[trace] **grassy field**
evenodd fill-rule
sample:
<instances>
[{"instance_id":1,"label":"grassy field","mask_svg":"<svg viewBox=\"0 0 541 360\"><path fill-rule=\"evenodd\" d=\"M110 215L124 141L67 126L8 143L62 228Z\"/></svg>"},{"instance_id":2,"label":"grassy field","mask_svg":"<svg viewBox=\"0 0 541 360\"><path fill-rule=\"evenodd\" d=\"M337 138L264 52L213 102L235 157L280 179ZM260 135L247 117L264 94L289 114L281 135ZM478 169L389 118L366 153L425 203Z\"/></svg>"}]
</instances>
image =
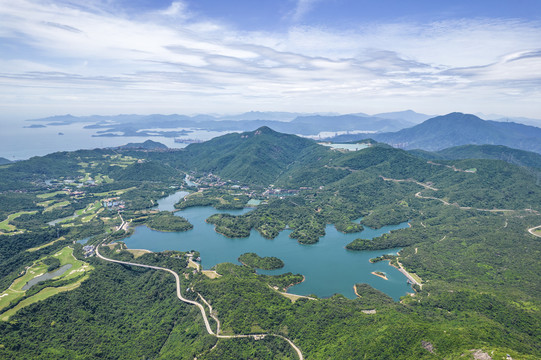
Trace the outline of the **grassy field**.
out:
<instances>
[{"instance_id":1,"label":"grassy field","mask_svg":"<svg viewBox=\"0 0 541 360\"><path fill-rule=\"evenodd\" d=\"M53 197L59 194L66 194L66 192L64 191L57 191L52 193L40 194L36 196L41 199L45 199Z\"/></svg>"},{"instance_id":2,"label":"grassy field","mask_svg":"<svg viewBox=\"0 0 541 360\"><path fill-rule=\"evenodd\" d=\"M55 200L45 200L47 201L42 201L44 202L37 203L37 205L45 208L49 206L50 204L54 203Z\"/></svg>"},{"instance_id":3,"label":"grassy field","mask_svg":"<svg viewBox=\"0 0 541 360\"><path fill-rule=\"evenodd\" d=\"M38 293L31 297L22 301L16 306L0 315L0 321L8 321L10 317L14 315L18 311L23 308L39 301L44 300L48 298L58 294L62 292L73 290L80 286L80 284L88 278L88 275L87 275L75 282L66 286L53 288L49 287L42 290Z\"/></svg>"},{"instance_id":4,"label":"grassy field","mask_svg":"<svg viewBox=\"0 0 541 360\"><path fill-rule=\"evenodd\" d=\"M8 215L7 219L3 220L0 224L0 231L4 230L8 232L12 232L18 229L13 225L9 224L10 221L24 214L34 214L38 212L36 211L22 211L12 214Z\"/></svg>"},{"instance_id":5,"label":"grassy field","mask_svg":"<svg viewBox=\"0 0 541 360\"><path fill-rule=\"evenodd\" d=\"M112 166L118 166L124 168L136 162L137 160L138 159L128 156L123 156L119 154L117 155L105 155L105 157L109 157L111 167Z\"/></svg>"},{"instance_id":6,"label":"grassy field","mask_svg":"<svg viewBox=\"0 0 541 360\"><path fill-rule=\"evenodd\" d=\"M88 205L86 208L79 210L76 211L76 215L80 216L81 215L88 214L86 215L95 214L101 206L101 201L97 201L93 203Z\"/></svg>"},{"instance_id":7,"label":"grassy field","mask_svg":"<svg viewBox=\"0 0 541 360\"><path fill-rule=\"evenodd\" d=\"M145 249L126 249L126 250L134 255L134 258L137 258L147 253L151 253L153 252Z\"/></svg>"},{"instance_id":8,"label":"grassy field","mask_svg":"<svg viewBox=\"0 0 541 360\"><path fill-rule=\"evenodd\" d=\"M48 287L42 290L38 293L22 301L15 307L0 315L0 319L5 321L20 309L24 307L64 291L68 291L74 289L79 286L81 282L85 280L87 276L76 280L80 275L94 269L89 264L76 259L73 255L73 249L70 247L66 247L51 256L58 258L61 266L71 263L72 267L53 280L69 280L73 278L74 282L62 287ZM22 290L23 286L30 280L47 272L47 266L43 261L47 256L38 260L28 268L24 274L13 282L9 288L0 295L0 310L8 306L11 302L24 296L26 291ZM44 247L50 245L50 243L43 246ZM62 240L61 238L54 241Z\"/></svg>"},{"instance_id":9,"label":"grassy field","mask_svg":"<svg viewBox=\"0 0 541 360\"><path fill-rule=\"evenodd\" d=\"M51 211L57 208L63 207L69 205L70 203L70 201L65 200L67 201L62 201L54 204L46 208L44 211L45 212Z\"/></svg>"},{"instance_id":10,"label":"grassy field","mask_svg":"<svg viewBox=\"0 0 541 360\"><path fill-rule=\"evenodd\" d=\"M213 279L221 277L222 276L215 271L213 270L202 270L202 273L206 276L211 279Z\"/></svg>"},{"instance_id":11,"label":"grassy field","mask_svg":"<svg viewBox=\"0 0 541 360\"><path fill-rule=\"evenodd\" d=\"M93 219L98 214L104 210L101 205L101 201L97 201L93 203L88 205L85 209L78 210L76 211L76 215L80 216L85 215L80 219L84 222L87 222Z\"/></svg>"},{"instance_id":12,"label":"grassy field","mask_svg":"<svg viewBox=\"0 0 541 360\"><path fill-rule=\"evenodd\" d=\"M34 252L36 251L52 245L57 242L62 240L66 240L65 239L63 236L50 242L39 246L37 247L32 248L25 250L28 252Z\"/></svg>"},{"instance_id":13,"label":"grassy field","mask_svg":"<svg viewBox=\"0 0 541 360\"><path fill-rule=\"evenodd\" d=\"M107 183L112 183L114 180L110 178L110 177L106 175L98 174L97 176L96 174L95 180L96 184L100 184L104 182Z\"/></svg>"},{"instance_id":14,"label":"grassy field","mask_svg":"<svg viewBox=\"0 0 541 360\"><path fill-rule=\"evenodd\" d=\"M118 196L123 194L128 191L130 191L136 189L136 187L129 187L131 188L122 189L106 192L99 193L95 193L94 195L100 197L109 197Z\"/></svg>"}]
</instances>

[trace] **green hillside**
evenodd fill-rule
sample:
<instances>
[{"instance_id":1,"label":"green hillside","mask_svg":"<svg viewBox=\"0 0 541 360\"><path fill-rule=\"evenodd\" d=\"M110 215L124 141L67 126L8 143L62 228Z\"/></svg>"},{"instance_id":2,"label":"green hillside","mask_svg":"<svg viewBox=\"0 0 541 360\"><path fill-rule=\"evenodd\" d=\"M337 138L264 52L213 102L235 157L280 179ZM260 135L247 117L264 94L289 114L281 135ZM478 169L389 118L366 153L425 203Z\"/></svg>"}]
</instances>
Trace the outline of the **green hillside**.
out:
<instances>
[{"instance_id":1,"label":"green hillside","mask_svg":"<svg viewBox=\"0 0 541 360\"><path fill-rule=\"evenodd\" d=\"M486 121L474 115L455 112L445 115L432 118L412 127L393 132L370 134L352 134L340 135L332 139L336 142L351 141L370 137L378 141L406 149L421 149L427 151L436 151L452 147L471 144L480 145L503 145L513 148L541 153L541 128L509 122Z\"/></svg>"},{"instance_id":2,"label":"green hillside","mask_svg":"<svg viewBox=\"0 0 541 360\"><path fill-rule=\"evenodd\" d=\"M166 272L106 262L94 256L86 257L80 239L90 246L111 243L100 247L100 254L120 260L169 268L178 273L182 296L202 303L201 296L209 303L202 306L219 318L221 334L276 334L287 338L301 349L305 359L474 359L474 355L502 359L541 359L541 244L537 227L541 225L541 187L533 171L537 156L506 148L481 146L450 149L432 159L429 153L409 152L378 143L357 152L335 151L309 140L263 128L253 132L227 135L177 151L99 150L57 153L0 167L0 200L3 229L0 235L0 292L4 296L8 321L0 321L0 359L50 358L181 359L297 359L289 344L279 337L218 339L207 334L199 309L176 298L174 277ZM357 299L350 300L339 294L329 298L301 297L283 293L284 289L303 280L302 274L259 275L252 267L218 263L214 271L198 272L182 251L154 253L126 249L121 240L134 233L136 224L163 231L189 231L191 224L172 213L153 210L158 200L180 189L186 172L202 184L197 192L194 187L182 188L191 192L177 207L212 206L219 208L240 208L251 199L259 206L241 215L215 214L206 219L220 233L233 238L247 237L255 229L270 243L285 228L298 246L327 246L318 242L330 223L340 232L356 234L363 229L408 222L410 226L369 240L356 236L345 247L350 251L384 250L390 253L370 261L386 261L411 275L414 295L403 296L399 302L365 284L355 284ZM11 299L12 287L38 260L53 257L68 245L72 247L74 256L95 268L77 286L38 302L28 302L44 288L68 285L61 280L47 281ZM248 265L258 267L267 262L278 268L279 260L248 254ZM324 272L340 260L338 256L320 264ZM222 177L221 186L209 172ZM521 164L509 163L510 156Z\"/></svg>"},{"instance_id":3,"label":"green hillside","mask_svg":"<svg viewBox=\"0 0 541 360\"><path fill-rule=\"evenodd\" d=\"M120 167L117 167L109 173L111 177L119 181L161 181L176 180L180 182L184 175L176 169L158 162L152 161L145 161L143 162L137 162L129 165L124 168Z\"/></svg>"},{"instance_id":4,"label":"green hillside","mask_svg":"<svg viewBox=\"0 0 541 360\"><path fill-rule=\"evenodd\" d=\"M1 157L0 158L0 165L3 165L11 163L11 161L5 158Z\"/></svg>"},{"instance_id":5,"label":"green hillside","mask_svg":"<svg viewBox=\"0 0 541 360\"><path fill-rule=\"evenodd\" d=\"M491 159L502 160L516 165L541 169L541 155L537 153L516 149L501 145L466 145L444 149L437 152L443 159Z\"/></svg>"},{"instance_id":6,"label":"green hillside","mask_svg":"<svg viewBox=\"0 0 541 360\"><path fill-rule=\"evenodd\" d=\"M204 143L189 145L186 149L186 166L193 170L209 172L244 183L269 184L279 177L290 165L307 154L311 154L326 151L313 141L295 136L276 132L267 127L262 127L254 131L242 133L234 133L215 138Z\"/></svg>"}]
</instances>

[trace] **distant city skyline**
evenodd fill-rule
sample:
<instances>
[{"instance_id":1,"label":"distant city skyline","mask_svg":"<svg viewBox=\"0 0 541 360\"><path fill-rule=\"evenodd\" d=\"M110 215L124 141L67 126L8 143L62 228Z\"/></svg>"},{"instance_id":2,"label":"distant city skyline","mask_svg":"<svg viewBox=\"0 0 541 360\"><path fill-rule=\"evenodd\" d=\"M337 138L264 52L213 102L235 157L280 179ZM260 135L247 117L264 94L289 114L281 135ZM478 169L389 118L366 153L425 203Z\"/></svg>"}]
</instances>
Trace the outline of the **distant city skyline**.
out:
<instances>
[{"instance_id":1,"label":"distant city skyline","mask_svg":"<svg viewBox=\"0 0 541 360\"><path fill-rule=\"evenodd\" d=\"M220 1L204 0L167 1L163 0L0 0L0 123L70 113L77 116L127 114L229 114L257 111L377 113L410 109L427 114L445 114L451 112L498 114L511 117L541 118L541 2L534 0L433 1L299 0Z\"/></svg>"}]
</instances>

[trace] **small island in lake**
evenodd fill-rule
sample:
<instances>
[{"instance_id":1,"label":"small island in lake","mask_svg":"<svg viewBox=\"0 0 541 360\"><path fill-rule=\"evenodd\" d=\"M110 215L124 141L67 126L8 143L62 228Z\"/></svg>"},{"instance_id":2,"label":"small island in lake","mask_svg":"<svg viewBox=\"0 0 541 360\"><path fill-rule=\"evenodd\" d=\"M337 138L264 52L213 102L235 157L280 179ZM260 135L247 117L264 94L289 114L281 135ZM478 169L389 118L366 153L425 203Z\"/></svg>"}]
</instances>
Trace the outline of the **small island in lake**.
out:
<instances>
[{"instance_id":1,"label":"small island in lake","mask_svg":"<svg viewBox=\"0 0 541 360\"><path fill-rule=\"evenodd\" d=\"M185 231L193 229L193 225L188 222L185 218L173 215L171 212L163 211L156 214L151 214L146 221L146 225L153 230L165 232L178 232Z\"/></svg>"},{"instance_id":2,"label":"small island in lake","mask_svg":"<svg viewBox=\"0 0 541 360\"><path fill-rule=\"evenodd\" d=\"M386 274L380 271L375 271L370 273L372 274L384 279L384 280L388 280L388 277L387 279Z\"/></svg>"},{"instance_id":3,"label":"small island in lake","mask_svg":"<svg viewBox=\"0 0 541 360\"><path fill-rule=\"evenodd\" d=\"M257 268L264 270L271 270L278 269L284 267L283 261L278 258L274 257L261 257L254 253L243 253L238 259L242 264L250 267Z\"/></svg>"}]
</instances>

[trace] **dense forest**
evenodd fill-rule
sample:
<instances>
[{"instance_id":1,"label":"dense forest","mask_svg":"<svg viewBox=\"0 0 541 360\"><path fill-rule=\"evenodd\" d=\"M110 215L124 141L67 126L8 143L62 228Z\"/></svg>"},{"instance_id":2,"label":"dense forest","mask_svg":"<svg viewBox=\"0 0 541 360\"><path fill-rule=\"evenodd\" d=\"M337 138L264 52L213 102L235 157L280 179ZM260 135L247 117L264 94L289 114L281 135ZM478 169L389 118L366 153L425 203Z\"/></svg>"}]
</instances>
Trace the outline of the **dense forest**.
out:
<instances>
[{"instance_id":1,"label":"dense forest","mask_svg":"<svg viewBox=\"0 0 541 360\"><path fill-rule=\"evenodd\" d=\"M431 156L425 152L408 152L373 142L366 149L350 152L333 150L308 140L262 128L254 132L228 135L181 150L163 151L126 149L62 152L0 166L0 296L9 297L35 267L51 273L64 263L56 254L69 253L92 269L66 280L49 280L23 292L15 301L0 301L0 325L0 357L7 359L48 358L75 359L296 359L297 355L284 339L269 336L261 339L218 339L206 333L200 310L177 299L173 275L160 271L110 263L93 256L95 247L100 245L100 253L114 259L169 268L180 274L180 286L185 297L200 302L199 293L212 307L221 324L221 334L279 334L296 343L306 359L472 359L485 354L493 359L537 359L541 357L541 238L534 228L541 225L541 188L537 178L536 157L503 148L488 160L480 156L464 157L465 152L490 154L492 149L458 149ZM372 259L389 263L416 278L415 294L397 301L366 284L355 284L356 300L337 294L329 298L296 297L286 293L288 287L303 281L303 274L260 275L254 270L284 266L280 259L260 257L255 253L239 254L243 266L226 263L217 265L212 273L198 271L188 257L197 257L197 252L134 253L118 242L132 233L135 226L143 224L160 231L190 231L192 224L171 212L156 210L156 201L182 189L191 192L174 207L212 206L218 209L240 209L251 201L255 209L242 215L215 214L207 219L218 232L230 237L247 237L253 229L269 240L289 228L290 237L307 246L318 242L328 224L345 233L360 233L364 227L376 228L408 221L411 226L370 240L358 238L346 246L351 252L400 248L399 254ZM66 290L40 300L41 291ZM198 186L187 186L184 180L188 173ZM521 159L521 164L510 163L509 158Z\"/></svg>"}]
</instances>

